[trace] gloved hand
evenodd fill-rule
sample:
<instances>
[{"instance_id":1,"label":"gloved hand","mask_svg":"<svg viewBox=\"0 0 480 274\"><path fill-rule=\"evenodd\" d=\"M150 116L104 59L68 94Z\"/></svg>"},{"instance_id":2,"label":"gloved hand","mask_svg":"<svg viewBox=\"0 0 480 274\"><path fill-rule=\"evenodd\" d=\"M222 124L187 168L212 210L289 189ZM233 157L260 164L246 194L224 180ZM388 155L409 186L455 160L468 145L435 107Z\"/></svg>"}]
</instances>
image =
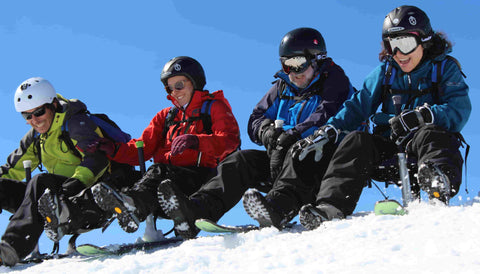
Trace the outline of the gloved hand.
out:
<instances>
[{"instance_id":1,"label":"gloved hand","mask_svg":"<svg viewBox=\"0 0 480 274\"><path fill-rule=\"evenodd\" d=\"M107 138L100 138L93 142L94 143L88 145L86 151L90 153L94 153L98 151L102 151L106 153L106 155L107 155L113 158L115 155L118 149L118 144Z\"/></svg>"},{"instance_id":2,"label":"gloved hand","mask_svg":"<svg viewBox=\"0 0 480 274\"><path fill-rule=\"evenodd\" d=\"M391 135L390 137L392 141L396 142L406 136L412 131L417 129L424 125L432 124L434 121L434 117L429 105L425 103L423 106L418 107L413 110L404 110L398 115L390 119L389 122L391 129Z\"/></svg>"},{"instance_id":3,"label":"gloved hand","mask_svg":"<svg viewBox=\"0 0 480 274\"><path fill-rule=\"evenodd\" d=\"M299 141L293 145L292 152L292 156L302 162L311 151L315 151L315 158L314 158L316 162L320 161L323 156L323 149L324 145L330 142L336 143L338 139L339 132L334 126L330 125L325 125L321 127L311 135Z\"/></svg>"},{"instance_id":4,"label":"gloved hand","mask_svg":"<svg viewBox=\"0 0 480 274\"><path fill-rule=\"evenodd\" d=\"M193 149L197 149L199 145L199 140L197 136L195 135L189 134L186 134L178 136L173 140L171 147L171 155L175 155L183 153L184 150L188 148Z\"/></svg>"},{"instance_id":5,"label":"gloved hand","mask_svg":"<svg viewBox=\"0 0 480 274\"><path fill-rule=\"evenodd\" d=\"M275 148L277 144L277 140L281 133L284 132L283 129L276 129L274 123L274 121L270 119L265 119L261 124L258 133L258 138L262 143L265 147L267 151L267 154L270 156L272 152Z\"/></svg>"},{"instance_id":6,"label":"gloved hand","mask_svg":"<svg viewBox=\"0 0 480 274\"><path fill-rule=\"evenodd\" d=\"M279 174L282 169L283 164L284 160L289 148L298 140L297 136L284 132L277 138L277 145L275 149L271 151L270 160L270 167L271 177L274 181Z\"/></svg>"},{"instance_id":7,"label":"gloved hand","mask_svg":"<svg viewBox=\"0 0 480 274\"><path fill-rule=\"evenodd\" d=\"M65 196L69 197L74 196L81 192L82 190L86 188L85 184L84 184L79 180L75 178L70 178L68 179L62 183L62 192Z\"/></svg>"}]
</instances>

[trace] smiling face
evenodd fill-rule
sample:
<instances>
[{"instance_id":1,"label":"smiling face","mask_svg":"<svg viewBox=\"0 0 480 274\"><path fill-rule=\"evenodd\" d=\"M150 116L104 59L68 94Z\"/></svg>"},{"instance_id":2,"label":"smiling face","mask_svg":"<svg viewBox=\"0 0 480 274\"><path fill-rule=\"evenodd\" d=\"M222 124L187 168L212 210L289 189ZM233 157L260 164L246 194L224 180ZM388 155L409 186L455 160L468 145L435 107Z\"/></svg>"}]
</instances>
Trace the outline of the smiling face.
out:
<instances>
[{"instance_id":1,"label":"smiling face","mask_svg":"<svg viewBox=\"0 0 480 274\"><path fill-rule=\"evenodd\" d=\"M395 55L393 57L396 62L400 67L402 71L408 73L415 69L422 59L423 55L423 49L422 45L419 45L414 51L409 54L405 55L398 50L397 50Z\"/></svg>"},{"instance_id":2,"label":"smiling face","mask_svg":"<svg viewBox=\"0 0 480 274\"><path fill-rule=\"evenodd\" d=\"M45 109L45 113L42 115L37 117L36 115L31 115L31 118L27 120L27 124L31 125L36 131L42 134L47 132L52 124L55 113L51 108L47 107ZM40 108L44 106L41 106L36 108L28 110L25 112L31 113Z\"/></svg>"},{"instance_id":3,"label":"smiling face","mask_svg":"<svg viewBox=\"0 0 480 274\"><path fill-rule=\"evenodd\" d=\"M171 91L170 95L175 98L175 99L179 104L180 106L184 106L184 105L189 103L193 95L194 89L191 81L186 77L182 75L177 75L179 76L174 76L168 79L167 82L168 86L169 86ZM183 81L183 87L184 88L180 89L175 88L177 82L182 82Z\"/></svg>"}]
</instances>

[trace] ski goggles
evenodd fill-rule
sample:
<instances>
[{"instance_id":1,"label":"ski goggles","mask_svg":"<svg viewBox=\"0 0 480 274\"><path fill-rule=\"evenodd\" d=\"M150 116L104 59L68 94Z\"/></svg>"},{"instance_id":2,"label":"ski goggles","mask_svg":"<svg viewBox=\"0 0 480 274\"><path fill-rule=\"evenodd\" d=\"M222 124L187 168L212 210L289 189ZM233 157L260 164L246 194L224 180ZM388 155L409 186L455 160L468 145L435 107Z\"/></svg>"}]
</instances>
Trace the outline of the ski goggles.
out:
<instances>
[{"instance_id":1,"label":"ski goggles","mask_svg":"<svg viewBox=\"0 0 480 274\"><path fill-rule=\"evenodd\" d=\"M32 119L32 116L38 117L43 116L46 112L47 106L48 108L47 104L45 104L43 105L32 112L21 112L21 114L25 120L29 120Z\"/></svg>"},{"instance_id":2,"label":"ski goggles","mask_svg":"<svg viewBox=\"0 0 480 274\"><path fill-rule=\"evenodd\" d=\"M311 63L310 62L305 56L296 56L294 57L281 57L280 59L282 66L283 71L287 74L288 74L293 71L293 72L298 74L302 73L307 70Z\"/></svg>"},{"instance_id":3,"label":"ski goggles","mask_svg":"<svg viewBox=\"0 0 480 274\"><path fill-rule=\"evenodd\" d=\"M387 37L384 42L385 48L389 54L394 55L395 55L397 50L401 52L402 54L407 55L413 52L421 43L421 42L418 36L414 35L402 35L404 36L391 37Z\"/></svg>"},{"instance_id":4,"label":"ski goggles","mask_svg":"<svg viewBox=\"0 0 480 274\"><path fill-rule=\"evenodd\" d=\"M173 87L168 86L170 85L165 86L165 88L168 94L170 94L175 90L181 90L185 88L185 84L186 80L183 80L176 82Z\"/></svg>"}]
</instances>

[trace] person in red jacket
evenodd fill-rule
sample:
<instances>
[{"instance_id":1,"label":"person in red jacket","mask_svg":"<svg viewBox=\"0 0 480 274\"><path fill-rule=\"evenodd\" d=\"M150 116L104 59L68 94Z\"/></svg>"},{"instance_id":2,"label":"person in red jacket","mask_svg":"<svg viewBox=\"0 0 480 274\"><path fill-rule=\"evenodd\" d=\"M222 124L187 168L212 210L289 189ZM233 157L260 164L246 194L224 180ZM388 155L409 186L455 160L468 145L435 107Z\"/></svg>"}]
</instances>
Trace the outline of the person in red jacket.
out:
<instances>
[{"instance_id":1,"label":"person in red jacket","mask_svg":"<svg viewBox=\"0 0 480 274\"><path fill-rule=\"evenodd\" d=\"M140 138L131 140L127 143L115 144L107 140L101 139L90 147L106 151L117 162L140 165L136 145L137 141L144 141L144 156L145 160L153 158L154 163L145 174L133 187L119 191L105 183L99 184L91 189L96 202L103 210L113 213L117 218L122 229L130 233L137 230L140 222L145 220L148 215L152 214L164 218L168 218L159 205L157 197L157 188L160 183L167 179L178 185L184 193L191 194L198 190L205 183L216 174L216 165L240 146L240 134L238 124L232 112L231 107L221 90L211 93L203 89L206 83L204 70L198 61L190 57L180 56L172 59L166 63L161 74L161 79L168 94L167 98L172 102L174 106L166 108L157 113L148 126L143 132Z\"/></svg>"}]
</instances>

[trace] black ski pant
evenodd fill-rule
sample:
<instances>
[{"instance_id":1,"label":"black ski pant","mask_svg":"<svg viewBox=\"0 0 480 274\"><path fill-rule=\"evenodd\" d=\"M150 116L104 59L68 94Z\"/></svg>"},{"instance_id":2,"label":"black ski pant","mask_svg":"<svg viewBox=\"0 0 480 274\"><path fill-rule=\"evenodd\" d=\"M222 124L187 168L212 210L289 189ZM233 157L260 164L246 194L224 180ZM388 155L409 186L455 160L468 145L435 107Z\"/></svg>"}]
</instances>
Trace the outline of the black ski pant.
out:
<instances>
[{"instance_id":1,"label":"black ski pant","mask_svg":"<svg viewBox=\"0 0 480 274\"><path fill-rule=\"evenodd\" d=\"M50 189L53 193L57 193L59 198L63 200L67 204L70 214L70 222L65 234L72 234L87 231L93 229L102 227L111 215L101 210L96 204L89 189L80 193L76 196L67 198L61 194L61 185L69 177L47 173L43 173L35 176L28 182L23 199L21 204L12 216L4 234L2 240L9 243L16 251L19 258L24 258L34 249L43 230L44 225L44 221L38 210L38 201L46 189Z\"/></svg>"},{"instance_id":2,"label":"black ski pant","mask_svg":"<svg viewBox=\"0 0 480 274\"><path fill-rule=\"evenodd\" d=\"M394 181L399 181L398 164L396 160L398 149L395 143L384 137L360 131L356 131L347 135L342 141L336 151L329 165L316 198L316 204L325 203L330 204L338 208L346 215L352 214L360 197L362 190L369 180ZM452 197L457 193L461 182L461 174L463 161L459 148L461 143L456 135L434 125L421 127L413 136L406 147L407 157L416 160L419 167L421 163L431 162L442 167L442 171L448 170L447 174L450 180L452 191ZM410 170L410 174L417 173L417 170Z\"/></svg>"},{"instance_id":3,"label":"black ski pant","mask_svg":"<svg viewBox=\"0 0 480 274\"><path fill-rule=\"evenodd\" d=\"M25 194L26 186L26 182L10 179L4 178L0 178L0 214L2 209L6 210L13 214L18 208L22 202Z\"/></svg>"},{"instance_id":4,"label":"black ski pant","mask_svg":"<svg viewBox=\"0 0 480 274\"><path fill-rule=\"evenodd\" d=\"M170 219L162 210L158 202L157 193L157 189L160 183L165 179L169 179L179 186L180 190L186 195L188 196L200 189L200 187L216 174L215 168L201 167L183 167L170 165L161 163L157 163L149 167L144 176L129 189L124 190L124 193L133 198L137 209L137 217L142 221L150 214L166 219Z\"/></svg>"},{"instance_id":5,"label":"black ski pant","mask_svg":"<svg viewBox=\"0 0 480 274\"><path fill-rule=\"evenodd\" d=\"M280 214L291 215L293 211L294 216L298 213L298 209L304 204L313 202L316 192L326 169L329 160L333 154L334 149L334 145L327 145L324 151L324 156L319 163L315 162L313 158L313 153L306 158L301 162L293 158L291 148L287 153L280 173L277 178L273 179L270 175L270 160L266 151L252 150L241 150L233 153L223 160L217 168L217 175L208 182L197 192L189 198L193 199L215 201L210 204L221 204L211 210L210 218L215 222L239 202L243 196L245 191L250 188L255 188L262 192L267 193L266 197Z\"/></svg>"}]
</instances>

